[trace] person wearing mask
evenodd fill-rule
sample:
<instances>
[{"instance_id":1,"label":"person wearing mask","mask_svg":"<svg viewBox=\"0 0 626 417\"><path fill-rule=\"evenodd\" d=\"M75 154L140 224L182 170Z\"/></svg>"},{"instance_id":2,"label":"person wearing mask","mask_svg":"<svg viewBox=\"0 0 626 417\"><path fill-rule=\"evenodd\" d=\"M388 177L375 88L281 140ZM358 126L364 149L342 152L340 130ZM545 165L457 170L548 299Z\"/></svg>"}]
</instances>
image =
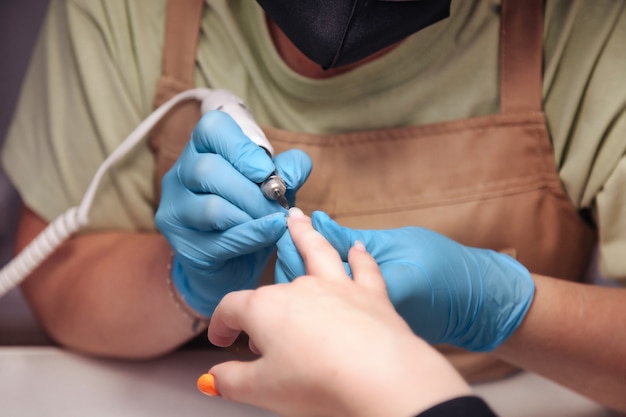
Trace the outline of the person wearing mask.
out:
<instances>
[{"instance_id":1,"label":"person wearing mask","mask_svg":"<svg viewBox=\"0 0 626 417\"><path fill-rule=\"evenodd\" d=\"M99 189L88 226L56 251L21 287L51 337L70 348L97 355L131 358L155 357L170 352L201 333L223 295L267 282L293 280L303 269L285 232L284 207L263 197L257 185L275 171L285 179L290 202L313 214L313 222L344 258L354 239L363 241L382 269L393 305L417 334L439 347L469 381L497 378L521 366L566 385L610 407L624 410L624 373L622 325L623 289L579 285L597 245L601 275L619 281L626 277L623 249L626 226L623 199L625 171L623 39L626 5L619 1L512 0L432 1L301 1L296 9L277 1L203 0L138 2L53 1L33 59L2 159L24 202L16 245L22 249L58 214L78 203L95 168L152 109L179 91L196 86L228 89L244 99L275 149L273 158L251 142L228 115L215 111L201 117L197 103L183 103L152 131L147 144L119 163ZM278 247L278 263L271 257Z\"/></svg>"}]
</instances>

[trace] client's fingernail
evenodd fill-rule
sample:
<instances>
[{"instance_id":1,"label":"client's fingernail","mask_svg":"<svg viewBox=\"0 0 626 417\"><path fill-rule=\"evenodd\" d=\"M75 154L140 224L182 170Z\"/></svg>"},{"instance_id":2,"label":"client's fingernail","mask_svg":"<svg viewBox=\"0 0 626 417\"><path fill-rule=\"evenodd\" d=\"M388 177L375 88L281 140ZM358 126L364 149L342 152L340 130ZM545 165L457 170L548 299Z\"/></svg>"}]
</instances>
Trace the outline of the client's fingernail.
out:
<instances>
[{"instance_id":1,"label":"client's fingernail","mask_svg":"<svg viewBox=\"0 0 626 417\"><path fill-rule=\"evenodd\" d=\"M209 396L218 396L220 395L216 388L215 383L215 379L214 375L208 373L200 376L197 382L197 386L200 391L205 394Z\"/></svg>"},{"instance_id":2,"label":"client's fingernail","mask_svg":"<svg viewBox=\"0 0 626 417\"><path fill-rule=\"evenodd\" d=\"M356 240L353 246L354 249L363 252L367 252L367 251L364 245L361 241L357 240Z\"/></svg>"},{"instance_id":3,"label":"client's fingernail","mask_svg":"<svg viewBox=\"0 0 626 417\"><path fill-rule=\"evenodd\" d=\"M289 209L289 214L288 212L289 217L298 218L302 218L306 217L302 211L302 210L296 207L293 207Z\"/></svg>"}]
</instances>

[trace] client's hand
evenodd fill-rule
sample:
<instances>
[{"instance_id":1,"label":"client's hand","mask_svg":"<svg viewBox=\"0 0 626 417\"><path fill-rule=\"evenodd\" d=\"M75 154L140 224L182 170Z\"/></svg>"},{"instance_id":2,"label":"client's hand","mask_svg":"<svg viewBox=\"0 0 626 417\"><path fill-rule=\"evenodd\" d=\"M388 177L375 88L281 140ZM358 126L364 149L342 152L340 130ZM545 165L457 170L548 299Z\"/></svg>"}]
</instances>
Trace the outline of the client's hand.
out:
<instances>
[{"instance_id":1,"label":"client's hand","mask_svg":"<svg viewBox=\"0 0 626 417\"><path fill-rule=\"evenodd\" d=\"M374 260L358 242L349 250L348 259L354 279L350 279L337 252L311 225L311 220L296 209L292 209L288 218L289 231L304 260L308 275L287 284L281 284L227 294L216 309L209 327L209 339L216 345L229 346L243 330L249 335L253 350L261 355L253 362L227 362L214 366L209 372L215 376L217 391L225 398L262 407L286 416L404 416L415 415L433 405L451 398L469 394L470 389L444 358L422 340L414 336L410 328L395 311L387 296L385 283Z\"/></svg>"}]
</instances>

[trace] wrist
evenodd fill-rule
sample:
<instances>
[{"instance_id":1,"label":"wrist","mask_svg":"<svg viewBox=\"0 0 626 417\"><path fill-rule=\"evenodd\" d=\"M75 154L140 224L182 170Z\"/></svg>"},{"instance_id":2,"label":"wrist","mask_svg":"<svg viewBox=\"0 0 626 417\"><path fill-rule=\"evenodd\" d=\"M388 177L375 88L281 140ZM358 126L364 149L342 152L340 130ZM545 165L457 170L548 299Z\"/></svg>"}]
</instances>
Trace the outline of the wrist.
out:
<instances>
[{"instance_id":1,"label":"wrist","mask_svg":"<svg viewBox=\"0 0 626 417\"><path fill-rule=\"evenodd\" d=\"M476 262L482 264L482 298L479 310L470 331L464 338L467 342L464 348L475 351L493 351L510 337L520 325L528 312L534 296L535 286L530 272L520 263L509 255L490 250L478 249L472 249L479 258Z\"/></svg>"},{"instance_id":2,"label":"wrist","mask_svg":"<svg viewBox=\"0 0 626 417\"><path fill-rule=\"evenodd\" d=\"M196 333L206 328L209 324L210 318L200 313L191 307L176 283L181 283L184 273L179 262L177 262L175 256L172 256L171 261L168 265L168 272L166 278L169 291L170 297L180 311L182 315L190 320L192 332Z\"/></svg>"}]
</instances>

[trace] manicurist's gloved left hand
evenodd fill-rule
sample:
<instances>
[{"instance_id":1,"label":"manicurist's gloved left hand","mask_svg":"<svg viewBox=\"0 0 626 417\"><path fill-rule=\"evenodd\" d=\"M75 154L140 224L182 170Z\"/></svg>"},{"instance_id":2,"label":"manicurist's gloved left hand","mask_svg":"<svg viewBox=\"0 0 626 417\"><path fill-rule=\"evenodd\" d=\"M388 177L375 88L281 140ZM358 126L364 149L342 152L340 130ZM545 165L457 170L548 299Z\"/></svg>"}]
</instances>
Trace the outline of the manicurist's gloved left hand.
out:
<instances>
[{"instance_id":1,"label":"manicurist's gloved left hand","mask_svg":"<svg viewBox=\"0 0 626 417\"><path fill-rule=\"evenodd\" d=\"M391 301L398 312L408 323L416 334L433 344L444 343L475 351L490 351L499 346L517 329L528 311L534 295L534 283L528 271L518 262L509 256L494 251L464 246L438 233L418 227L409 227L387 230L355 230L339 226L323 212L315 212L312 217L314 226L338 251L345 263L350 248L356 240L363 242L367 250L375 259L383 273ZM276 282L290 281L303 274L304 268L303 263L288 233L278 241L278 261L276 267Z\"/></svg>"},{"instance_id":2,"label":"manicurist's gloved left hand","mask_svg":"<svg viewBox=\"0 0 626 417\"><path fill-rule=\"evenodd\" d=\"M276 170L285 180L288 190L287 198L291 198L309 176L312 161L304 152L296 150L284 152L273 159L261 148L250 140L230 116L219 111L213 111L204 115L196 127L189 142L175 164L163 178L161 200L155 218L157 226L170 243L174 253L171 275L175 288L190 307L209 318L220 299L230 291L255 287L278 239L286 230L285 210L277 202L268 200L261 192L259 184Z\"/></svg>"}]
</instances>

